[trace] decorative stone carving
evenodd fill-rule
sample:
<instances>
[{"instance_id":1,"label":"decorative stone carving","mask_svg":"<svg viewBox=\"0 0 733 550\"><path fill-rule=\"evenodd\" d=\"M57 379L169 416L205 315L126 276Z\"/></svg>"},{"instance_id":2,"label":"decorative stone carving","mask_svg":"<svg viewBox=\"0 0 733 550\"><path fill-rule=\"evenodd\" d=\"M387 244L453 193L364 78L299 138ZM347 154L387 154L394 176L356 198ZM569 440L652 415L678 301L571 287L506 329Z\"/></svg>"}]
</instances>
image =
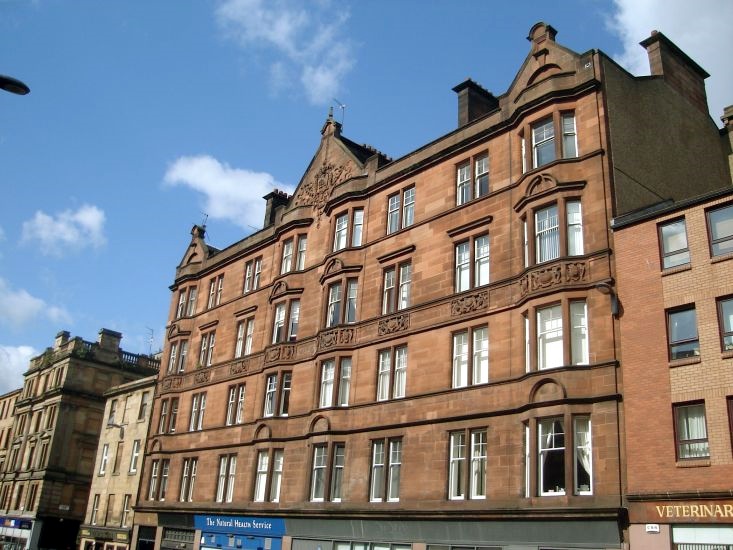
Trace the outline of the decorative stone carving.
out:
<instances>
[{"instance_id":1,"label":"decorative stone carving","mask_svg":"<svg viewBox=\"0 0 733 550\"><path fill-rule=\"evenodd\" d=\"M565 280L570 283L584 281L586 280L587 266L586 262L570 262L565 265Z\"/></svg>"},{"instance_id":2,"label":"decorative stone carving","mask_svg":"<svg viewBox=\"0 0 733 550\"><path fill-rule=\"evenodd\" d=\"M195 373L194 378L194 383L197 384L201 384L209 382L209 381L211 377L211 371L200 371Z\"/></svg>"},{"instance_id":3,"label":"decorative stone carving","mask_svg":"<svg viewBox=\"0 0 733 550\"><path fill-rule=\"evenodd\" d=\"M245 359L237 362L230 365L230 375L236 375L248 372L249 368L249 361Z\"/></svg>"},{"instance_id":4,"label":"decorative stone carving","mask_svg":"<svg viewBox=\"0 0 733 550\"><path fill-rule=\"evenodd\" d=\"M319 349L324 350L337 345L347 345L353 343L355 338L355 330L352 328L341 328L322 333L319 338Z\"/></svg>"},{"instance_id":5,"label":"decorative stone carving","mask_svg":"<svg viewBox=\"0 0 733 550\"><path fill-rule=\"evenodd\" d=\"M339 166L332 163L324 163L311 180L304 183L302 187L298 190L295 206L304 206L309 205L313 206L317 225L319 228L322 214L335 186L349 178L351 175L351 169L343 165Z\"/></svg>"},{"instance_id":6,"label":"decorative stone carving","mask_svg":"<svg viewBox=\"0 0 733 550\"><path fill-rule=\"evenodd\" d=\"M451 301L451 315L456 316L488 308L488 291L482 291L455 299Z\"/></svg>"},{"instance_id":7,"label":"decorative stone carving","mask_svg":"<svg viewBox=\"0 0 733 550\"><path fill-rule=\"evenodd\" d=\"M176 389L181 387L182 383L182 377L173 377L171 378L165 378L162 383L162 389L165 391L172 389Z\"/></svg>"},{"instance_id":8,"label":"decorative stone carving","mask_svg":"<svg viewBox=\"0 0 733 550\"><path fill-rule=\"evenodd\" d=\"M402 314L385 319L379 321L378 329L378 333L380 336L399 332L409 328L410 320L409 314Z\"/></svg>"},{"instance_id":9,"label":"decorative stone carving","mask_svg":"<svg viewBox=\"0 0 733 550\"><path fill-rule=\"evenodd\" d=\"M283 344L268 349L265 356L265 362L272 362L280 360L289 360L294 358L296 354L296 346L291 344Z\"/></svg>"},{"instance_id":10,"label":"decorative stone carving","mask_svg":"<svg viewBox=\"0 0 733 550\"><path fill-rule=\"evenodd\" d=\"M567 262L550 266L538 268L530 272L520 279L519 283L521 296L523 296L530 292L547 289L553 287L566 283L576 283L588 280L587 279L588 266L586 261L578 261L574 262Z\"/></svg>"}]
</instances>

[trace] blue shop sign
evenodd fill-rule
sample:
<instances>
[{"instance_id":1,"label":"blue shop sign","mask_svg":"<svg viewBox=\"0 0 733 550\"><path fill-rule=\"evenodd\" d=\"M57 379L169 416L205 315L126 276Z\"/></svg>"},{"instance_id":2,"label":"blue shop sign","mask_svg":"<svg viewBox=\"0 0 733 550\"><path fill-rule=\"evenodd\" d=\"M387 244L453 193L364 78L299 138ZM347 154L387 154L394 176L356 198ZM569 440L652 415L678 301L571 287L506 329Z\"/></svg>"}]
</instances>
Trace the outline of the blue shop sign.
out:
<instances>
[{"instance_id":1,"label":"blue shop sign","mask_svg":"<svg viewBox=\"0 0 733 550\"><path fill-rule=\"evenodd\" d=\"M237 535L256 535L269 537L276 536L281 536L285 534L285 521L281 518L268 518L245 516L198 515L194 516L194 527L204 532L214 532L227 533Z\"/></svg>"}]
</instances>

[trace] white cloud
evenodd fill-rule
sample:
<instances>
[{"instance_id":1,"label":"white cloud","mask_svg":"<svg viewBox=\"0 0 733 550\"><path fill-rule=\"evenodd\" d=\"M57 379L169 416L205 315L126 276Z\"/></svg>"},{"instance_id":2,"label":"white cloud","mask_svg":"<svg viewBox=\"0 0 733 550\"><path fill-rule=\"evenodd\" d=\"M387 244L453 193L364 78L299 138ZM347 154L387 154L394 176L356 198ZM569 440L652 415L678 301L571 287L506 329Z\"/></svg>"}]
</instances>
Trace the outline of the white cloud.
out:
<instances>
[{"instance_id":1,"label":"white cloud","mask_svg":"<svg viewBox=\"0 0 733 550\"><path fill-rule=\"evenodd\" d=\"M279 183L268 173L233 168L209 155L180 157L169 167L164 177L164 182L169 185L184 185L205 195L204 210L209 217L227 220L243 228L258 228L262 226L265 203L262 197L276 188L289 193L293 191L288 186Z\"/></svg>"},{"instance_id":2,"label":"white cloud","mask_svg":"<svg viewBox=\"0 0 733 550\"><path fill-rule=\"evenodd\" d=\"M0 323L10 327L17 327L36 319L41 318L57 324L71 322L71 318L67 311L60 307L48 305L44 300L33 296L24 289L13 290L4 279L0 278L0 309L3 313L0 317Z\"/></svg>"},{"instance_id":3,"label":"white cloud","mask_svg":"<svg viewBox=\"0 0 733 550\"><path fill-rule=\"evenodd\" d=\"M23 373L28 370L30 359L40 353L29 346L12 346L0 345L0 371L3 375L0 379L0 395L1 395L22 387L23 383Z\"/></svg>"},{"instance_id":4,"label":"white cloud","mask_svg":"<svg viewBox=\"0 0 733 550\"><path fill-rule=\"evenodd\" d=\"M338 94L342 80L354 65L351 41L341 32L350 15L343 4L334 5L329 1L307 3L307 11L303 5L292 0L222 0L216 11L217 20L230 37L237 41L243 48L258 47L274 51L279 58L273 62L270 71L273 87L277 90L282 89L285 83L293 87L299 81L310 103L318 105L331 102L333 97ZM283 75L299 75L291 81L283 81Z\"/></svg>"},{"instance_id":5,"label":"white cloud","mask_svg":"<svg viewBox=\"0 0 733 550\"><path fill-rule=\"evenodd\" d=\"M75 211L66 210L53 217L41 211L37 211L32 219L23 223L22 236L22 242L38 241L44 254L58 256L87 247L99 248L107 242L104 234L105 212L96 206L84 204Z\"/></svg>"},{"instance_id":6,"label":"white cloud","mask_svg":"<svg viewBox=\"0 0 733 550\"><path fill-rule=\"evenodd\" d=\"M634 75L649 75L648 55L639 42L650 36L652 29L661 32L711 75L706 81L706 85L711 116L718 123L724 107L733 104L733 72L730 67L730 53L733 49L733 35L730 31L729 22L733 17L733 2L727 0L614 0L616 10L608 26L619 36L625 50L615 59Z\"/></svg>"}]
</instances>

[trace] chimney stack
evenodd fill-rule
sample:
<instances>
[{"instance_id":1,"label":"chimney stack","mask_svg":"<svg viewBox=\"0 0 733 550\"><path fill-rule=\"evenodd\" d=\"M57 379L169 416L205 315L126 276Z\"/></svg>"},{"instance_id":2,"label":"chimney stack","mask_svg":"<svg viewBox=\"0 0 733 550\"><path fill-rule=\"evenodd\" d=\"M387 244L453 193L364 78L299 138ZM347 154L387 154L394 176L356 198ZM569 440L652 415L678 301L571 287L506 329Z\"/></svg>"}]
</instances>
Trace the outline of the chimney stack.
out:
<instances>
[{"instance_id":1,"label":"chimney stack","mask_svg":"<svg viewBox=\"0 0 733 550\"><path fill-rule=\"evenodd\" d=\"M452 89L458 94L458 126L461 127L499 108L499 101L493 94L469 78Z\"/></svg>"},{"instance_id":2,"label":"chimney stack","mask_svg":"<svg viewBox=\"0 0 733 550\"><path fill-rule=\"evenodd\" d=\"M667 84L674 89L701 111L709 116L709 112L704 80L710 75L696 63L662 33L655 30L651 32L651 36L640 43L647 51L652 76L662 76Z\"/></svg>"},{"instance_id":3,"label":"chimney stack","mask_svg":"<svg viewBox=\"0 0 733 550\"><path fill-rule=\"evenodd\" d=\"M276 220L278 211L289 202L290 196L286 193L277 189L276 189L263 197L266 201L266 208L264 220L264 228L274 224Z\"/></svg>"}]
</instances>

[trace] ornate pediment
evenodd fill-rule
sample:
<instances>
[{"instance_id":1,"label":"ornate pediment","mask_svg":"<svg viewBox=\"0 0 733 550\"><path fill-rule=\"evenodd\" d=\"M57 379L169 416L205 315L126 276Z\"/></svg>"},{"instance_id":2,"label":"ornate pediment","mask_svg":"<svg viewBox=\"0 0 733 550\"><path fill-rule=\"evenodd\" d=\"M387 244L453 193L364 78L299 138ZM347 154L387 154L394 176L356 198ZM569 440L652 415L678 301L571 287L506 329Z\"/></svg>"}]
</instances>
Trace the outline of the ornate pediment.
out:
<instances>
[{"instance_id":1,"label":"ornate pediment","mask_svg":"<svg viewBox=\"0 0 733 550\"><path fill-rule=\"evenodd\" d=\"M317 227L320 225L320 219L331 196L335 187L348 179L352 176L352 168L342 164L338 165L331 162L322 164L319 169L302 184L297 191L294 203L295 207L302 206L312 206Z\"/></svg>"},{"instance_id":2,"label":"ornate pediment","mask_svg":"<svg viewBox=\"0 0 733 550\"><path fill-rule=\"evenodd\" d=\"M363 266L359 265L347 265L339 258L333 258L327 262L325 266L324 272L320 279L322 285L327 279L346 273L356 273L362 270Z\"/></svg>"},{"instance_id":3,"label":"ornate pediment","mask_svg":"<svg viewBox=\"0 0 733 550\"><path fill-rule=\"evenodd\" d=\"M586 185L586 181L577 181L563 182L559 181L549 173L544 172L535 175L527 182L524 194L517 202L514 206L515 212L520 213L529 203L548 196L558 191L575 190L583 189Z\"/></svg>"}]
</instances>

